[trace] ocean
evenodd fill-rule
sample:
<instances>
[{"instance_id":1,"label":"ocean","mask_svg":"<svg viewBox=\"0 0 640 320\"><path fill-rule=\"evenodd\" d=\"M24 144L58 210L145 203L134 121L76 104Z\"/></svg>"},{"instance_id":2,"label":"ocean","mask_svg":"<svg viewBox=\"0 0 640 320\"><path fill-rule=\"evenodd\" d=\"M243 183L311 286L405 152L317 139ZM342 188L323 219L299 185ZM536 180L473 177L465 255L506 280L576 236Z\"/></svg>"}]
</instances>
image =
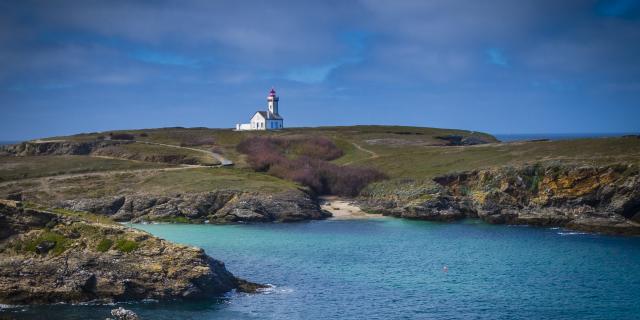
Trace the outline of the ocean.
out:
<instances>
[{"instance_id":1,"label":"ocean","mask_svg":"<svg viewBox=\"0 0 640 320\"><path fill-rule=\"evenodd\" d=\"M538 140L542 139L549 140L567 140L589 138L597 138L618 137L626 135L638 135L638 133L536 133L532 134L493 134L497 139L503 142L523 141L532 140Z\"/></svg>"},{"instance_id":2,"label":"ocean","mask_svg":"<svg viewBox=\"0 0 640 320\"><path fill-rule=\"evenodd\" d=\"M285 224L213 225L133 225L165 239L204 248L208 254L225 262L227 268L237 276L253 281L273 285L268 291L258 294L228 294L218 299L195 303L136 303L123 305L139 314L144 319L467 319L637 319L640 309L640 238L593 235L560 229L490 225L474 220L451 223L440 223L387 218L363 220L332 220ZM104 319L114 306L82 306L57 305L6 309L0 313L20 319Z\"/></svg>"}]
</instances>

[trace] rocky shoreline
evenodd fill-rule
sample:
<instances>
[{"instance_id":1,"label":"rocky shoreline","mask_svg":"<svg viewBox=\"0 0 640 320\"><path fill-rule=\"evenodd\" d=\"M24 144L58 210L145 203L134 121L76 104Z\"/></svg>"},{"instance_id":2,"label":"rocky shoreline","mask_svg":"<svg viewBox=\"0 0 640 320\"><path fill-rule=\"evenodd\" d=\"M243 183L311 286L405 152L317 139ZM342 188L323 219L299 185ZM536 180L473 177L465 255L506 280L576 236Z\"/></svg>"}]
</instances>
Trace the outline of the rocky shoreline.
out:
<instances>
[{"instance_id":1,"label":"rocky shoreline","mask_svg":"<svg viewBox=\"0 0 640 320\"><path fill-rule=\"evenodd\" d=\"M148 221L206 223L219 224L249 222L291 222L322 219L329 217L329 213L320 209L318 202L308 193L298 190L294 190L272 194L243 192L234 190L222 190L209 192L168 195L135 194L101 198L94 198L66 200L52 204L53 206L68 209L106 215L117 221L143 222Z\"/></svg>"},{"instance_id":2,"label":"rocky shoreline","mask_svg":"<svg viewBox=\"0 0 640 320\"><path fill-rule=\"evenodd\" d=\"M357 201L365 211L403 218L436 221L452 221L467 218L478 218L493 224L518 224L539 226L563 227L575 230L616 235L640 235L640 173L637 167L630 165L618 165L599 167L590 166L532 165L520 167L508 167L466 172L437 177L433 186L411 197L406 197L400 194L364 193Z\"/></svg>"},{"instance_id":3,"label":"rocky shoreline","mask_svg":"<svg viewBox=\"0 0 640 320\"><path fill-rule=\"evenodd\" d=\"M238 278L229 272L221 261L211 258L200 248L174 244L155 237L145 232L125 227L116 223L92 221L99 218L73 212L28 208L21 202L2 200L0 204L0 303L15 305L27 304L74 303L93 301L101 302L153 300L190 300L216 296L232 290L252 292L264 287Z\"/></svg>"}]
</instances>

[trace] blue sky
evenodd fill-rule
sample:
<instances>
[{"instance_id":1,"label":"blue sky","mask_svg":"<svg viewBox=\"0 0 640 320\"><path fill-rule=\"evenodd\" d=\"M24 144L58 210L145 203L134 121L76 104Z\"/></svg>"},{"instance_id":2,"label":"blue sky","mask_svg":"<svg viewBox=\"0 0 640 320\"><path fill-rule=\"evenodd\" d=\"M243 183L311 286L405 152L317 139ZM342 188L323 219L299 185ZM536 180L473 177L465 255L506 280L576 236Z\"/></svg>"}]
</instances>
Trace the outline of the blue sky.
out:
<instances>
[{"instance_id":1,"label":"blue sky","mask_svg":"<svg viewBox=\"0 0 640 320\"><path fill-rule=\"evenodd\" d=\"M287 126L390 124L470 129L496 133L639 132L640 124L640 0L546 0L430 1L426 0L296 1L53 1L7 0L0 2L0 140L17 140L47 136L116 129L179 126L233 127L236 122L245 122L256 109L265 109L267 91L274 86L280 95L280 109Z\"/></svg>"}]
</instances>

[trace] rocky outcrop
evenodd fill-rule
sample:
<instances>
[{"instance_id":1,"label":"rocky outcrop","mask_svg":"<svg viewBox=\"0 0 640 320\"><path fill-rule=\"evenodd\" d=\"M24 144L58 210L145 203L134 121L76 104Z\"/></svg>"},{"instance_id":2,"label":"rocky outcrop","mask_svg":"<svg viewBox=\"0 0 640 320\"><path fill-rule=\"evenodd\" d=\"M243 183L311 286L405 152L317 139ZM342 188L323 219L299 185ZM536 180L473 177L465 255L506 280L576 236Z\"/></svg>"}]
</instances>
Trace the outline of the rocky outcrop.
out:
<instances>
[{"instance_id":1,"label":"rocky outcrop","mask_svg":"<svg viewBox=\"0 0 640 320\"><path fill-rule=\"evenodd\" d=\"M119 307L119 308L111 310L111 316L115 317L113 318L108 318L105 320L138 320L140 319L136 313L130 310L125 309L121 307Z\"/></svg>"},{"instance_id":2,"label":"rocky outcrop","mask_svg":"<svg viewBox=\"0 0 640 320\"><path fill-rule=\"evenodd\" d=\"M493 142L485 138L476 136L471 136L465 137L461 135L447 135L443 136L436 136L435 138L446 142L445 146L465 146L472 145L485 144Z\"/></svg>"},{"instance_id":3,"label":"rocky outcrop","mask_svg":"<svg viewBox=\"0 0 640 320\"><path fill-rule=\"evenodd\" d=\"M25 142L13 145L8 145L0 147L4 152L18 156L32 156L55 155L88 155L99 149L124 144L133 143L133 141L89 141L85 142L63 141L51 140L53 141L29 142Z\"/></svg>"},{"instance_id":4,"label":"rocky outcrop","mask_svg":"<svg viewBox=\"0 0 640 320\"><path fill-rule=\"evenodd\" d=\"M636 166L619 165L598 167L551 166L534 165L515 168L500 168L453 174L436 178L437 186L412 199L397 197L363 197L361 202L364 209L404 218L440 221L448 221L471 217L477 217L490 223L501 224L521 224L543 226L560 226L583 231L611 234L640 235L640 172Z\"/></svg>"},{"instance_id":5,"label":"rocky outcrop","mask_svg":"<svg viewBox=\"0 0 640 320\"><path fill-rule=\"evenodd\" d=\"M109 215L116 221L135 221L199 222L220 223L253 222L288 222L327 218L330 214L321 210L316 201L307 193L297 190L273 194L259 193L250 193L231 190L223 190L213 192L180 194L163 196L144 194L139 194L92 199L79 199L60 202L55 206L75 210Z\"/></svg>"},{"instance_id":6,"label":"rocky outcrop","mask_svg":"<svg viewBox=\"0 0 640 320\"><path fill-rule=\"evenodd\" d=\"M218 295L233 289L244 290L254 290L261 287L235 277L227 271L223 263L206 255L202 249L169 243L145 232L125 227L115 223L105 223L89 222L87 215L64 211L53 211L25 208L21 202L2 200L0 206L0 304L36 304L68 302L102 301L106 302L150 299L163 300L186 299L198 299Z\"/></svg>"}]
</instances>

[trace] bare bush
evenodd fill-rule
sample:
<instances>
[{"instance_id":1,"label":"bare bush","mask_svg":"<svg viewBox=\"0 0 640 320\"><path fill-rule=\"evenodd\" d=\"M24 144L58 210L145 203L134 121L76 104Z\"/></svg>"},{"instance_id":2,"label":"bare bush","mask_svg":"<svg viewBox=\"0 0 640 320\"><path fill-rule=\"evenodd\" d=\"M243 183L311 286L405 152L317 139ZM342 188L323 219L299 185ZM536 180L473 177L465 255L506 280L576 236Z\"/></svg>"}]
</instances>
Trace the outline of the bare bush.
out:
<instances>
[{"instance_id":1,"label":"bare bush","mask_svg":"<svg viewBox=\"0 0 640 320\"><path fill-rule=\"evenodd\" d=\"M291 138L281 137L252 137L241 142L237 147L238 151L248 155L247 161L254 170L266 172L274 176L299 183L308 187L318 194L333 194L347 196L355 196L369 183L386 178L384 174L374 169L336 165L327 161L342 156L342 151L335 146L329 139L322 137L295 137Z\"/></svg>"}]
</instances>

